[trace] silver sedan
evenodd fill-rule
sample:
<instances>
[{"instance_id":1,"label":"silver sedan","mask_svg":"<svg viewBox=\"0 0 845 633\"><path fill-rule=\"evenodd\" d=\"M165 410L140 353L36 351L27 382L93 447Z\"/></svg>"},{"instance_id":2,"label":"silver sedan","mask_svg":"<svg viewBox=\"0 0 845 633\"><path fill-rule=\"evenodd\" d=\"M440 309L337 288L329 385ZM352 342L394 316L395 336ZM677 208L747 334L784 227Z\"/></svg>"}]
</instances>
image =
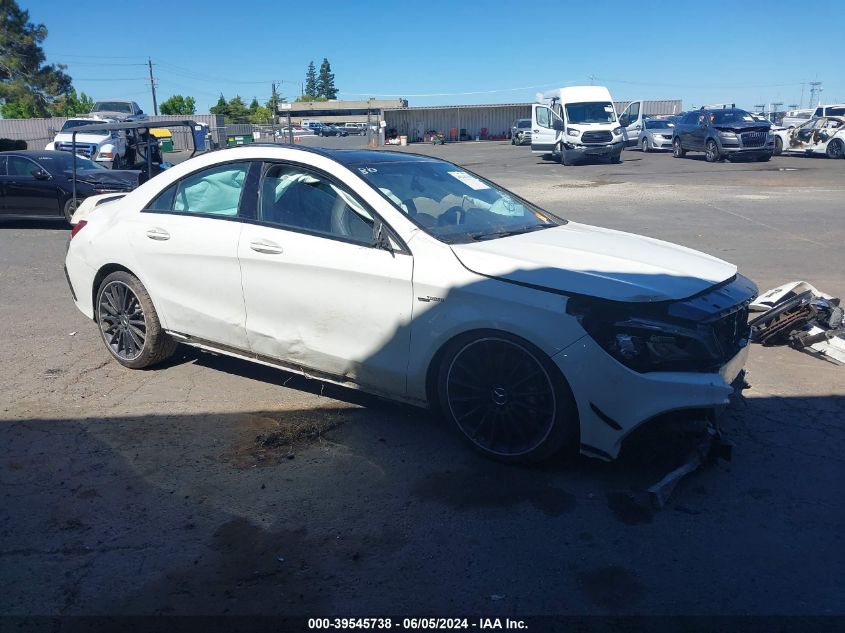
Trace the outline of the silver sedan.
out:
<instances>
[{"instance_id":1,"label":"silver sedan","mask_svg":"<svg viewBox=\"0 0 845 633\"><path fill-rule=\"evenodd\" d=\"M645 119L643 130L639 133L638 144L643 152L647 152L657 150L672 150L672 135L674 123L666 119L655 119Z\"/></svg>"}]
</instances>

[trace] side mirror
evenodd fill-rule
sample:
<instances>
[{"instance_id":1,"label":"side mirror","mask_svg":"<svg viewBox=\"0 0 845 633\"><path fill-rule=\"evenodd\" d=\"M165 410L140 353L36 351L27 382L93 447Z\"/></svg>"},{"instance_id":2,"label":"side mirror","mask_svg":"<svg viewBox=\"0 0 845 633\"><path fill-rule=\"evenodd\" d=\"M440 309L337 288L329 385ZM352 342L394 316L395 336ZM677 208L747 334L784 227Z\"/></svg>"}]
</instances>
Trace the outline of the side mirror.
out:
<instances>
[{"instance_id":1,"label":"side mirror","mask_svg":"<svg viewBox=\"0 0 845 633\"><path fill-rule=\"evenodd\" d=\"M552 126L555 131L562 131L564 128L564 124L562 120L558 118L554 118L552 122Z\"/></svg>"},{"instance_id":2,"label":"side mirror","mask_svg":"<svg viewBox=\"0 0 845 633\"><path fill-rule=\"evenodd\" d=\"M624 115L620 117L619 121L619 125L623 127L628 127L626 126L630 125L630 120L628 115Z\"/></svg>"},{"instance_id":3,"label":"side mirror","mask_svg":"<svg viewBox=\"0 0 845 633\"><path fill-rule=\"evenodd\" d=\"M47 180L51 177L49 173L45 170L41 169L36 169L31 172L31 174L35 179L40 180Z\"/></svg>"}]
</instances>

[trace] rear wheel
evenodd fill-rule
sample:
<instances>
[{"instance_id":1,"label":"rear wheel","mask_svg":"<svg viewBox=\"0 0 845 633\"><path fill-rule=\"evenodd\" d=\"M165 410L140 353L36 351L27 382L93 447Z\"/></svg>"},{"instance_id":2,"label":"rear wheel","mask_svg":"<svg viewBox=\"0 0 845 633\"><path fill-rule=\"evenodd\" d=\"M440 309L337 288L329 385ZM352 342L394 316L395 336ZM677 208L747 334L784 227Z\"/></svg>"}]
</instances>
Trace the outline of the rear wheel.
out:
<instances>
[{"instance_id":1,"label":"rear wheel","mask_svg":"<svg viewBox=\"0 0 845 633\"><path fill-rule=\"evenodd\" d=\"M774 155L781 155L781 154L783 150L783 143L782 139L778 136L775 136L775 140Z\"/></svg>"},{"instance_id":2,"label":"rear wheel","mask_svg":"<svg viewBox=\"0 0 845 633\"><path fill-rule=\"evenodd\" d=\"M717 143L713 139L709 139L706 143L705 148L705 160L712 163L717 162L721 160L721 154L718 147Z\"/></svg>"},{"instance_id":3,"label":"rear wheel","mask_svg":"<svg viewBox=\"0 0 845 633\"><path fill-rule=\"evenodd\" d=\"M645 153L649 152L649 148L648 141L647 137L643 137L642 141L641 142L641 149L643 153Z\"/></svg>"},{"instance_id":4,"label":"rear wheel","mask_svg":"<svg viewBox=\"0 0 845 633\"><path fill-rule=\"evenodd\" d=\"M140 369L160 363L170 357L176 349L178 345L162 328L153 304L145 288L135 276L125 271L118 271L107 276L102 282L97 293L96 314L102 337L107 349L120 364L133 369Z\"/></svg>"},{"instance_id":5,"label":"rear wheel","mask_svg":"<svg viewBox=\"0 0 845 633\"><path fill-rule=\"evenodd\" d=\"M686 151L682 147L679 138L675 138L673 142L673 156L676 158L682 158L686 155Z\"/></svg>"},{"instance_id":6,"label":"rear wheel","mask_svg":"<svg viewBox=\"0 0 845 633\"><path fill-rule=\"evenodd\" d=\"M836 159L845 156L845 143L840 139L834 139L829 142L826 150L826 154L828 158Z\"/></svg>"},{"instance_id":7,"label":"rear wheel","mask_svg":"<svg viewBox=\"0 0 845 633\"><path fill-rule=\"evenodd\" d=\"M78 203L82 201L78 199L75 201L72 197L65 202L63 210L64 216L67 222L70 223L73 215L78 207Z\"/></svg>"},{"instance_id":8,"label":"rear wheel","mask_svg":"<svg viewBox=\"0 0 845 633\"><path fill-rule=\"evenodd\" d=\"M446 350L438 375L438 395L441 409L470 443L483 454L502 461L528 463L545 459L566 446L575 447L578 434L578 418L574 399L568 386L557 368L543 352L528 342L504 333L497 332L484 335L474 335L457 339Z\"/></svg>"}]
</instances>

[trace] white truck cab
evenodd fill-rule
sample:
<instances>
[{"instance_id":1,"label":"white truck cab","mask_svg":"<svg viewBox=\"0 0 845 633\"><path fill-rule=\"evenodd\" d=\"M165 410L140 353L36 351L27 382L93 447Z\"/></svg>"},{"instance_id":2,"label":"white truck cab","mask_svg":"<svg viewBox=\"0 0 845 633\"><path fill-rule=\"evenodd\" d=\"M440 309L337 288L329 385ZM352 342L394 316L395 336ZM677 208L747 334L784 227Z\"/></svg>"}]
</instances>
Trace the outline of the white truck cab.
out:
<instances>
[{"instance_id":1,"label":"white truck cab","mask_svg":"<svg viewBox=\"0 0 845 633\"><path fill-rule=\"evenodd\" d=\"M128 144L125 131L95 131L76 134L76 154L90 159L108 168L121 169L127 162L126 158ZM53 141L46 146L44 150L72 151L73 145L73 129L96 123L113 123L113 119L89 117L75 117L67 119Z\"/></svg>"},{"instance_id":2,"label":"white truck cab","mask_svg":"<svg viewBox=\"0 0 845 633\"><path fill-rule=\"evenodd\" d=\"M560 88L538 95L538 103L532 105L532 126L531 147L532 153L556 155L563 165L571 165L578 161L595 157L608 157L614 162L621 162L621 153L624 146L623 128L619 124L609 89L601 86L573 86Z\"/></svg>"}]
</instances>

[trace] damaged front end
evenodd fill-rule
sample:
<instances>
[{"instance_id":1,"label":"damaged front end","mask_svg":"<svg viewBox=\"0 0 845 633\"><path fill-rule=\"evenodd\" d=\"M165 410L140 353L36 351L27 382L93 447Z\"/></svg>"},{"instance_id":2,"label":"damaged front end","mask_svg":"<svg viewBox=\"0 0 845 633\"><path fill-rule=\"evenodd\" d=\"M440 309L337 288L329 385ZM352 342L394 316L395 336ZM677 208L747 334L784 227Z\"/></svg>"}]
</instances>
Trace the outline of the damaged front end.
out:
<instances>
[{"instance_id":1,"label":"damaged front end","mask_svg":"<svg viewBox=\"0 0 845 633\"><path fill-rule=\"evenodd\" d=\"M732 280L685 300L650 303L625 303L585 298L574 298L567 304L567 311L576 317L587 332L606 352L623 365L639 373L650 372L717 372L746 346L749 340L750 330L747 322L748 306L756 295L756 284L741 275L736 275Z\"/></svg>"},{"instance_id":2,"label":"damaged front end","mask_svg":"<svg viewBox=\"0 0 845 633\"><path fill-rule=\"evenodd\" d=\"M581 452L604 459L615 459L623 442L635 429L668 414L681 411L713 411L726 405L743 377L749 342L748 306L757 294L756 284L743 276L737 275L694 296L683 299L657 302L616 302L586 297L574 297L567 303L567 312L577 318L588 335L556 355L554 359L571 385L577 401L581 433Z\"/></svg>"}]
</instances>

